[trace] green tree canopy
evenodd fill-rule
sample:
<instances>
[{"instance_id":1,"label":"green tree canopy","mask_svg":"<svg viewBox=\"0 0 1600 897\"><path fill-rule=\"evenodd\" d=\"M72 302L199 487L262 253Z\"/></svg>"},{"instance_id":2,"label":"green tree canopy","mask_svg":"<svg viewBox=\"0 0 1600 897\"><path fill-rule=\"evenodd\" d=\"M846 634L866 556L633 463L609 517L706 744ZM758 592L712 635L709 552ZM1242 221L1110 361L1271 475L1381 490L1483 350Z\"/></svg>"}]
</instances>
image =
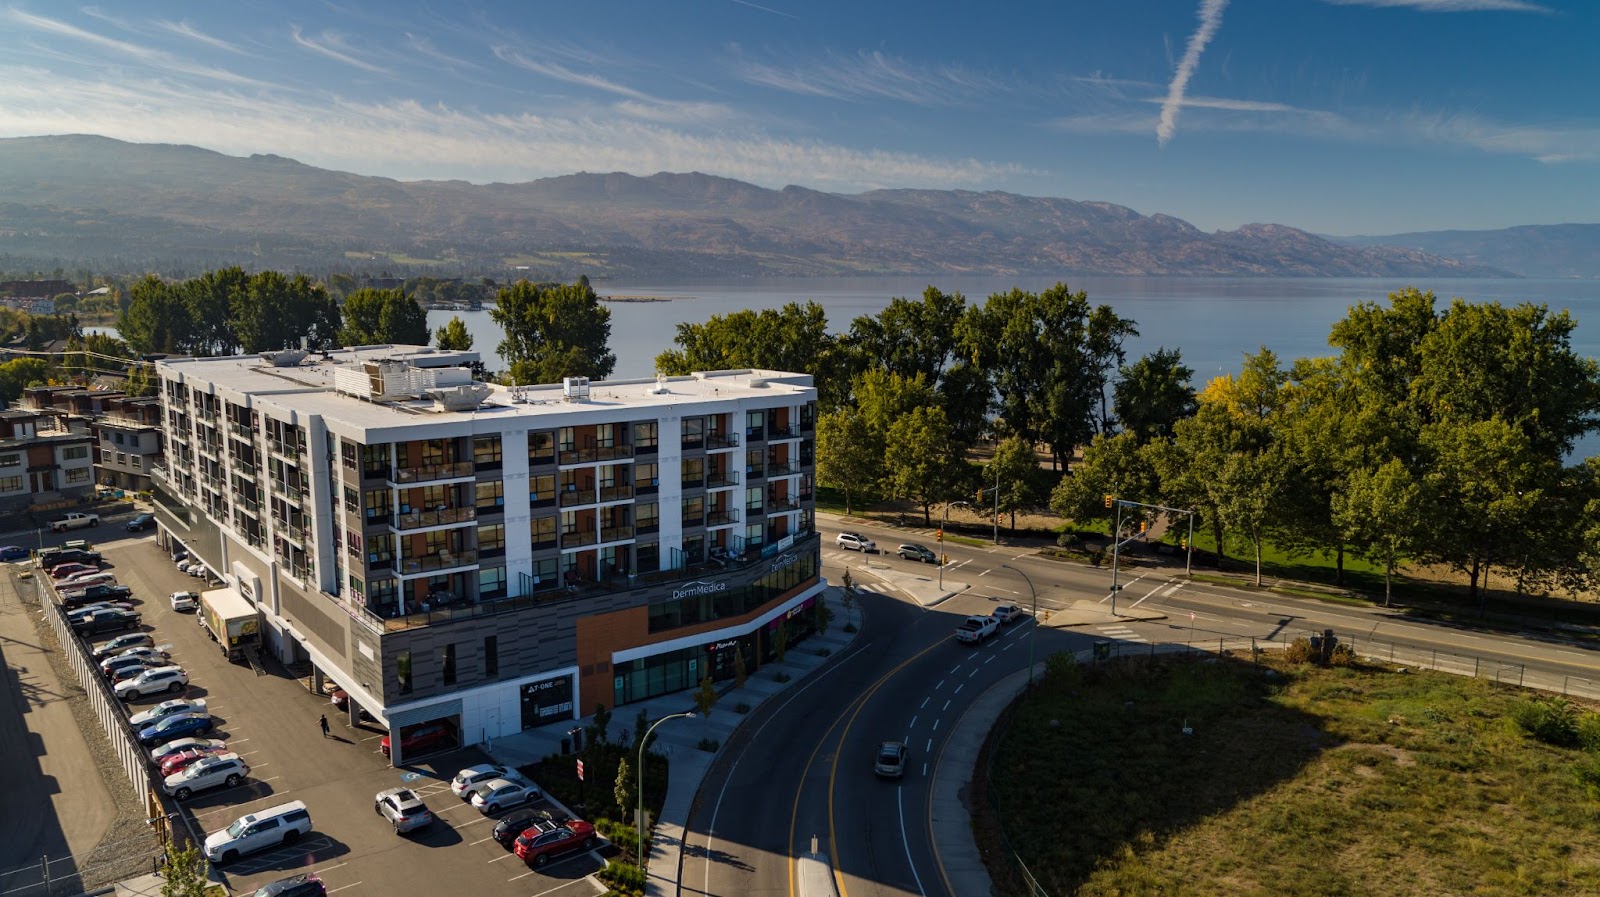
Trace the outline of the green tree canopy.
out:
<instances>
[{"instance_id":1,"label":"green tree canopy","mask_svg":"<svg viewBox=\"0 0 1600 897\"><path fill-rule=\"evenodd\" d=\"M439 328L435 335L436 347L442 350L465 351L472 349L474 340L460 316L453 316L449 322Z\"/></svg>"},{"instance_id":2,"label":"green tree canopy","mask_svg":"<svg viewBox=\"0 0 1600 897\"><path fill-rule=\"evenodd\" d=\"M585 279L573 284L534 284L524 280L500 290L490 317L506 331L498 351L511 363L510 376L513 384L556 383L566 377L581 376L604 380L614 369L616 358L607 346L611 330L609 309L603 306Z\"/></svg>"},{"instance_id":3,"label":"green tree canopy","mask_svg":"<svg viewBox=\"0 0 1600 897\"><path fill-rule=\"evenodd\" d=\"M50 364L41 358L20 358L0 363L0 400L8 404L17 400L26 387L47 383L50 372Z\"/></svg>"},{"instance_id":4,"label":"green tree canopy","mask_svg":"<svg viewBox=\"0 0 1600 897\"><path fill-rule=\"evenodd\" d=\"M1013 435L997 444L989 463L984 466L981 479L985 493L977 503L978 510L991 511L997 507L1000 513L1011 513L1011 529L1014 535L1016 511L1040 506L1044 494L1044 472L1040 468L1034 447L1018 435ZM998 502L990 491L998 488Z\"/></svg>"},{"instance_id":5,"label":"green tree canopy","mask_svg":"<svg viewBox=\"0 0 1600 897\"><path fill-rule=\"evenodd\" d=\"M338 337L339 344L345 346L389 344L408 345L426 345L429 337L425 308L399 289L380 289L364 288L353 291L345 298L342 313L343 324Z\"/></svg>"},{"instance_id":6,"label":"green tree canopy","mask_svg":"<svg viewBox=\"0 0 1600 897\"><path fill-rule=\"evenodd\" d=\"M930 284L919 301L893 297L887 307L875 316L860 316L853 321L847 341L852 351L860 355L866 363L862 366L878 367L908 379L921 375L928 384L938 385L958 345L957 327L966 311L965 298L959 293L946 294Z\"/></svg>"},{"instance_id":7,"label":"green tree canopy","mask_svg":"<svg viewBox=\"0 0 1600 897\"><path fill-rule=\"evenodd\" d=\"M1196 393L1190 382L1194 371L1181 362L1181 353L1179 349L1168 350L1163 347L1142 357L1132 365L1121 367L1119 380L1113 388L1113 406L1115 415L1123 428L1133 433L1141 444L1157 437L1171 436L1176 422L1193 414L1196 407Z\"/></svg>"},{"instance_id":8,"label":"green tree canopy","mask_svg":"<svg viewBox=\"0 0 1600 897\"><path fill-rule=\"evenodd\" d=\"M846 406L819 416L816 429L816 477L819 485L839 490L844 496L846 514L852 514L856 502L876 493L883 469L882 442L874 437L858 409Z\"/></svg>"},{"instance_id":9,"label":"green tree canopy","mask_svg":"<svg viewBox=\"0 0 1600 897\"><path fill-rule=\"evenodd\" d=\"M298 347L304 338L309 349L318 350L332 347L339 329L340 317L338 308L322 286L302 274L289 278L276 271L263 271L250 277L232 305L232 326L243 352L250 353Z\"/></svg>"},{"instance_id":10,"label":"green tree canopy","mask_svg":"<svg viewBox=\"0 0 1600 897\"><path fill-rule=\"evenodd\" d=\"M884 464L883 486L889 497L914 501L923 507L925 524L931 524L931 503L950 499L965 490L968 469L961 457L953 451L951 430L942 408L935 406L920 406L897 418L888 430Z\"/></svg>"},{"instance_id":11,"label":"green tree canopy","mask_svg":"<svg viewBox=\"0 0 1600 897\"><path fill-rule=\"evenodd\" d=\"M193 340L193 323L186 303L178 290L154 275L149 275L132 285L130 306L119 318L118 329L123 339L137 352L174 354L185 352Z\"/></svg>"}]
</instances>

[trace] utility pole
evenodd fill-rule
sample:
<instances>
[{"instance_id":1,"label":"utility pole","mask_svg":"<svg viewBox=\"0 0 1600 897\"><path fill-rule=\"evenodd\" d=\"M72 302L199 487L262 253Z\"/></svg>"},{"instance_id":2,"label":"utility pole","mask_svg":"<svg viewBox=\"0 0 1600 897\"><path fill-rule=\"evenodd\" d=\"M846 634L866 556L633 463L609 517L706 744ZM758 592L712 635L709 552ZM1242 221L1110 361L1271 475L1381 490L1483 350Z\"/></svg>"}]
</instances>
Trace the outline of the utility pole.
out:
<instances>
[{"instance_id":1,"label":"utility pole","mask_svg":"<svg viewBox=\"0 0 1600 897\"><path fill-rule=\"evenodd\" d=\"M994 533L993 540L995 544L998 544L998 524L1000 509L1000 470L998 465L996 465L996 479L994 493Z\"/></svg>"},{"instance_id":2,"label":"utility pole","mask_svg":"<svg viewBox=\"0 0 1600 897\"><path fill-rule=\"evenodd\" d=\"M1123 501L1116 498L1116 513L1114 529L1112 534L1113 540L1113 565L1111 591L1111 615L1116 617L1116 604L1117 594L1120 587L1118 583L1118 568L1120 544L1120 537Z\"/></svg>"}]
</instances>

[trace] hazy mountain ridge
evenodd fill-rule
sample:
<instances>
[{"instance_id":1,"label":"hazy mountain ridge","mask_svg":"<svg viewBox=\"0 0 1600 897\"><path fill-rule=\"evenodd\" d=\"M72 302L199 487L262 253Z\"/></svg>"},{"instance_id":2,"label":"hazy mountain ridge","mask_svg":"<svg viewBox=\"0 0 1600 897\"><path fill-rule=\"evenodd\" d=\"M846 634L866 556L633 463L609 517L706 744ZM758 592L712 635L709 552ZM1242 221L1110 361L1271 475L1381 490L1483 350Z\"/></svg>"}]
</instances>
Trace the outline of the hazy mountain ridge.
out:
<instances>
[{"instance_id":1,"label":"hazy mountain ridge","mask_svg":"<svg viewBox=\"0 0 1600 897\"><path fill-rule=\"evenodd\" d=\"M1467 263L1492 266L1525 276L1569 278L1600 278L1600 224L1526 225L1494 230L1454 230L1337 238L1358 245L1384 245L1410 247L1424 252L1448 255Z\"/></svg>"},{"instance_id":2,"label":"hazy mountain ridge","mask_svg":"<svg viewBox=\"0 0 1600 897\"><path fill-rule=\"evenodd\" d=\"M463 181L403 181L321 169L274 155L234 157L190 146L132 144L93 135L0 139L0 254L77 257L176 258L209 262L231 252L259 267L344 263L346 253L449 260L463 266L497 267L518 258L581 253L590 272L639 277L668 275L1037 274L1387 276L1494 276L1503 272L1487 262L1464 263L1426 250L1331 240L1275 223L1207 234L1180 219L1110 204L989 191L894 189L844 195L791 186L776 190L698 172L650 175L582 173L513 184L474 185Z\"/></svg>"}]
</instances>

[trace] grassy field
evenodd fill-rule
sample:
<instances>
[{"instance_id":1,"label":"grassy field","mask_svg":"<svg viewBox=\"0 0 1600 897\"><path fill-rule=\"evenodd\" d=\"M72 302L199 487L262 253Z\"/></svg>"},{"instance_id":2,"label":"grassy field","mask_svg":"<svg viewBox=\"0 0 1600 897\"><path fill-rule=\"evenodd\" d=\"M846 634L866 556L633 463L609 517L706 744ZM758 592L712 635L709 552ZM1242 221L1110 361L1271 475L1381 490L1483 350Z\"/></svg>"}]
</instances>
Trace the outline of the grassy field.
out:
<instances>
[{"instance_id":1,"label":"grassy field","mask_svg":"<svg viewBox=\"0 0 1600 897\"><path fill-rule=\"evenodd\" d=\"M1525 736L1512 717L1530 695L1483 681L1426 672L1401 673L1362 667L1324 669L1283 663L1169 658L1054 673L997 725L974 782L975 827L1000 893L1028 893L999 836L999 818L1011 845L1050 895L1372 895L1376 896L1600 894L1600 809L1575 772L1598 759L1577 748L1556 748Z\"/></svg>"}]
</instances>

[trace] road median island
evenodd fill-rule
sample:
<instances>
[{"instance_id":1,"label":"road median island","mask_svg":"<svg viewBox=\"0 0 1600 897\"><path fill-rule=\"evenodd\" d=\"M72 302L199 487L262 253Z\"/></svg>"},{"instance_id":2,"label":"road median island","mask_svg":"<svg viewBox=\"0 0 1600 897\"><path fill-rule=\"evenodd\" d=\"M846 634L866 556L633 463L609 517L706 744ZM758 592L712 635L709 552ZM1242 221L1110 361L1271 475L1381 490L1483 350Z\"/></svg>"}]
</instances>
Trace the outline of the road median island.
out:
<instances>
[{"instance_id":1,"label":"road median island","mask_svg":"<svg viewBox=\"0 0 1600 897\"><path fill-rule=\"evenodd\" d=\"M1444 893L1561 895L1600 892L1600 835L1593 823L1600 804L1600 716L1555 698L1478 679L1359 663L1329 668L1294 663L1276 651L1252 661L1248 655L1175 655L1081 666L1053 659L1039 687L1016 698L992 730L975 769L970 800L977 840L999 893L1027 893L1026 875L1049 894L1180 893L1383 894L1389 897L1428 897ZM1552 745L1533 738L1526 722L1531 712L1571 721L1569 738Z\"/></svg>"}]
</instances>

